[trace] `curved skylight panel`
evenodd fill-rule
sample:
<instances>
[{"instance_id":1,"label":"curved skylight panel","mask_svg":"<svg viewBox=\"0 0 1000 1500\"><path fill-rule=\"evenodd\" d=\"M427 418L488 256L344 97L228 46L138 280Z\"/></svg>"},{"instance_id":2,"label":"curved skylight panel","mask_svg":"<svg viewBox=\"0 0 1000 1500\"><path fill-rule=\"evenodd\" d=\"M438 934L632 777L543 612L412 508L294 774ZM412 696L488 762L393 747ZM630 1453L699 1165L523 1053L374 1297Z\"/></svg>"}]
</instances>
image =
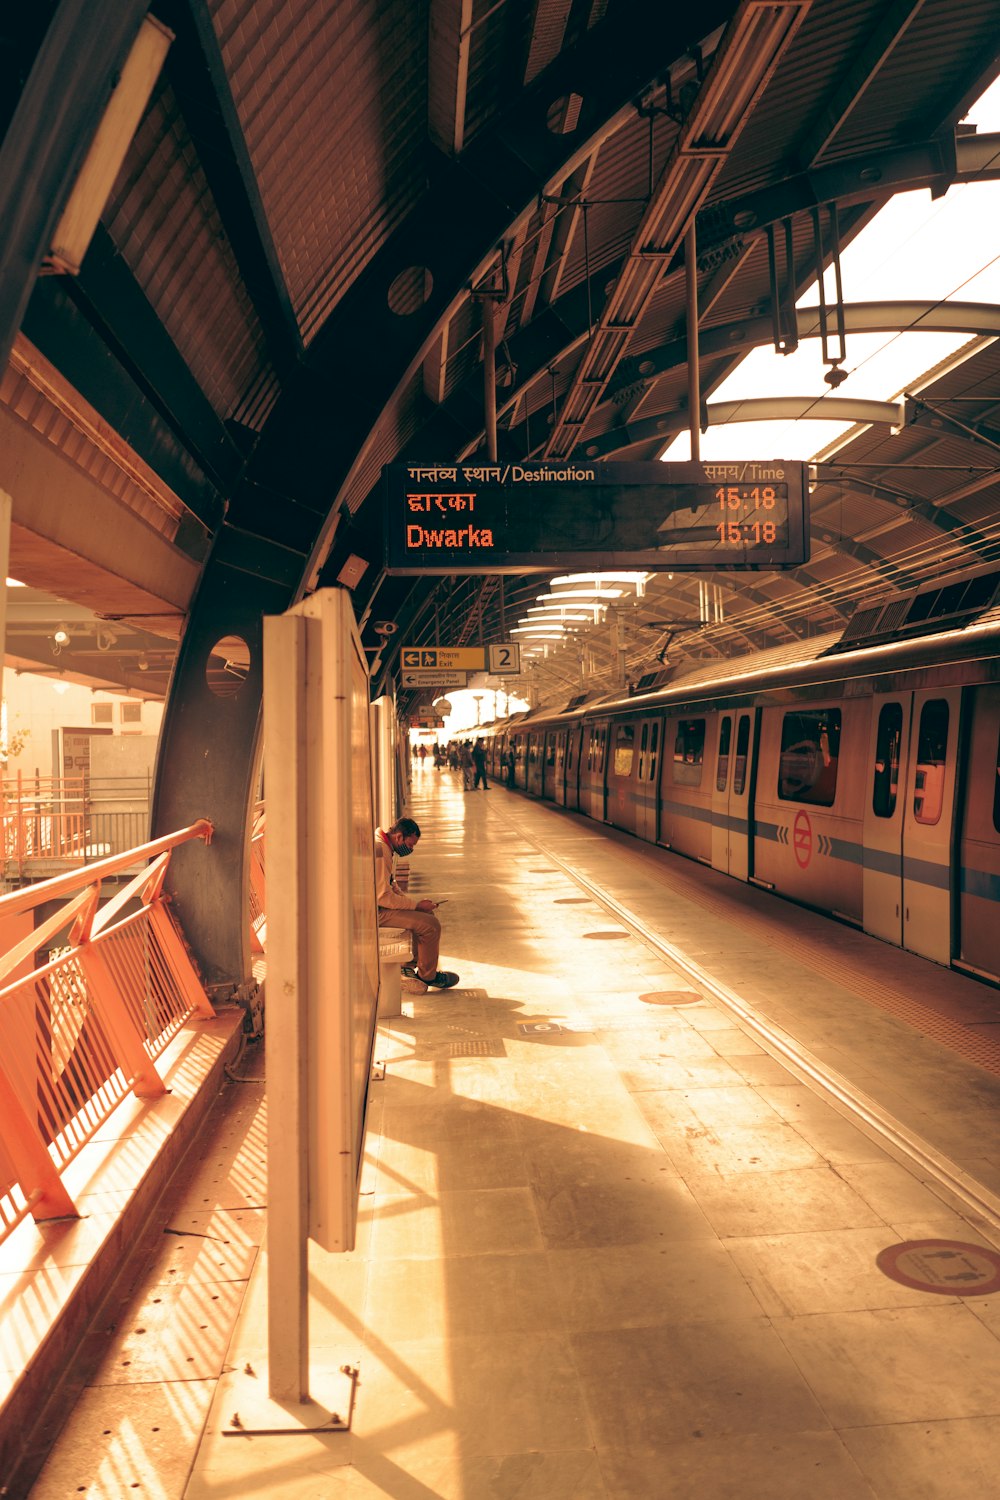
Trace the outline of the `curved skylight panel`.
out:
<instances>
[{"instance_id":1,"label":"curved skylight panel","mask_svg":"<svg viewBox=\"0 0 1000 1500\"><path fill-rule=\"evenodd\" d=\"M940 199L932 200L927 189L895 196L841 254L843 295L846 303L916 300L926 303L953 301L1000 304L1000 247L993 228L1000 220L1000 183L986 182L953 187ZM794 395L815 399L819 412L830 399L893 401L920 382L920 377L968 346L971 351L982 346L969 334L890 331L882 333L846 334L845 380L833 391L825 381L819 339L804 339L795 353L782 356L769 347L753 350L709 397L709 404ZM735 421L709 427L700 440L703 460L783 458L808 460L857 426L849 417L845 421L812 419ZM968 115L982 133L1000 133L1000 80L983 95ZM680 433L661 456L675 461L690 457L689 433ZM818 292L814 282L797 302L800 308L817 306ZM827 298L832 296L832 274L828 279Z\"/></svg>"}]
</instances>

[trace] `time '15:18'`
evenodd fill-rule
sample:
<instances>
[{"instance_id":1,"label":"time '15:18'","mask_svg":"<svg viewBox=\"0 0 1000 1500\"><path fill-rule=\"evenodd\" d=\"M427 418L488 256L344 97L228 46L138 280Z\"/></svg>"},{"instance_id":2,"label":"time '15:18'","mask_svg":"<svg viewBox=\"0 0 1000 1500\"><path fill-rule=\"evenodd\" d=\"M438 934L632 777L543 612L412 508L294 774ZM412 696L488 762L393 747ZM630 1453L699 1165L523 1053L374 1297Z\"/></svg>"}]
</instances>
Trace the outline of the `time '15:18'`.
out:
<instances>
[{"instance_id":1,"label":"time '15:18'","mask_svg":"<svg viewBox=\"0 0 1000 1500\"><path fill-rule=\"evenodd\" d=\"M715 497L723 510L736 510L746 506L759 506L765 509L773 509L776 503L776 492L773 486L753 486L748 488L734 487L720 487L715 490Z\"/></svg>"},{"instance_id":2,"label":"time '15:18'","mask_svg":"<svg viewBox=\"0 0 1000 1500\"><path fill-rule=\"evenodd\" d=\"M773 521L755 521L749 522L720 522L714 528L718 533L723 544L740 545L747 543L758 545L762 543L775 543L777 539L777 523Z\"/></svg>"}]
</instances>

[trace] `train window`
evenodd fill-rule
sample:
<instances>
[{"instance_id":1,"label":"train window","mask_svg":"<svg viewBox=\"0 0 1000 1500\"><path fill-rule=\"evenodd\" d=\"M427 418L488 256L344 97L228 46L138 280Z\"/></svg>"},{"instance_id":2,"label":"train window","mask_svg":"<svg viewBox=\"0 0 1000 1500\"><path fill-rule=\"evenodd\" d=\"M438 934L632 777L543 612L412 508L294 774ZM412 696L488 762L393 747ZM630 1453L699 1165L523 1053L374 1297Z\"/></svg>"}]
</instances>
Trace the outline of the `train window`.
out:
<instances>
[{"instance_id":1,"label":"train window","mask_svg":"<svg viewBox=\"0 0 1000 1500\"><path fill-rule=\"evenodd\" d=\"M737 732L735 760L733 775L733 795L743 795L746 783L750 729L750 716L745 714L739 717Z\"/></svg>"},{"instance_id":2,"label":"train window","mask_svg":"<svg viewBox=\"0 0 1000 1500\"><path fill-rule=\"evenodd\" d=\"M633 725L617 725L615 733L613 756L613 775L620 777L626 777L631 775L634 756L634 748L635 730Z\"/></svg>"},{"instance_id":3,"label":"train window","mask_svg":"<svg viewBox=\"0 0 1000 1500\"><path fill-rule=\"evenodd\" d=\"M919 727L913 809L916 822L931 825L936 824L941 816L944 798L945 766L949 719L948 701L931 699L922 705Z\"/></svg>"},{"instance_id":4,"label":"train window","mask_svg":"<svg viewBox=\"0 0 1000 1500\"><path fill-rule=\"evenodd\" d=\"M604 771L606 740L607 742L607 728L603 727L595 730L595 744L594 767L595 772L600 773Z\"/></svg>"},{"instance_id":5,"label":"train window","mask_svg":"<svg viewBox=\"0 0 1000 1500\"><path fill-rule=\"evenodd\" d=\"M659 722L655 720L651 726L648 778L652 783L656 778L659 741Z\"/></svg>"},{"instance_id":6,"label":"train window","mask_svg":"<svg viewBox=\"0 0 1000 1500\"><path fill-rule=\"evenodd\" d=\"M568 740L566 754L566 763L567 771L572 769L574 761L574 752L576 740L575 730L568 733Z\"/></svg>"},{"instance_id":7,"label":"train window","mask_svg":"<svg viewBox=\"0 0 1000 1500\"><path fill-rule=\"evenodd\" d=\"M555 734L550 734L546 736L546 744L545 763L547 767L553 767L555 764Z\"/></svg>"},{"instance_id":8,"label":"train window","mask_svg":"<svg viewBox=\"0 0 1000 1500\"><path fill-rule=\"evenodd\" d=\"M779 798L824 806L833 805L836 791L841 725L840 709L831 708L812 711L789 713L784 715L778 781Z\"/></svg>"},{"instance_id":9,"label":"train window","mask_svg":"<svg viewBox=\"0 0 1000 1500\"><path fill-rule=\"evenodd\" d=\"M872 798L872 809L876 816L890 818L896 809L903 714L901 703L888 703L881 708L878 720Z\"/></svg>"},{"instance_id":10,"label":"train window","mask_svg":"<svg viewBox=\"0 0 1000 1500\"><path fill-rule=\"evenodd\" d=\"M673 781L677 784L696 786L701 785L706 723L705 719L678 721L673 754Z\"/></svg>"},{"instance_id":11,"label":"train window","mask_svg":"<svg viewBox=\"0 0 1000 1500\"><path fill-rule=\"evenodd\" d=\"M721 720L718 755L716 787L720 792L725 790L728 778L732 723L730 715L725 715Z\"/></svg>"},{"instance_id":12,"label":"train window","mask_svg":"<svg viewBox=\"0 0 1000 1500\"><path fill-rule=\"evenodd\" d=\"M996 761L996 776L994 782L993 823L996 831L1000 832L1000 737L998 737L998 741Z\"/></svg>"},{"instance_id":13,"label":"train window","mask_svg":"<svg viewBox=\"0 0 1000 1500\"><path fill-rule=\"evenodd\" d=\"M641 782L644 778L645 761L648 746L649 728L649 723L644 721L641 727L641 732L637 773L637 780Z\"/></svg>"}]
</instances>

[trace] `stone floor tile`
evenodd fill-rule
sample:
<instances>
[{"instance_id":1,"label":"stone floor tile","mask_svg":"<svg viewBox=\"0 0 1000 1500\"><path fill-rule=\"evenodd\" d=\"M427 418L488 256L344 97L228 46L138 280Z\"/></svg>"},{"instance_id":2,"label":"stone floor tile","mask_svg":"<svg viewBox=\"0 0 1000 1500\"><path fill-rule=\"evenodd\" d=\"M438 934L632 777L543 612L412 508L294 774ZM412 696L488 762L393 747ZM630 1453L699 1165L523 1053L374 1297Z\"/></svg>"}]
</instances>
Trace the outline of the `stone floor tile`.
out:
<instances>
[{"instance_id":1,"label":"stone floor tile","mask_svg":"<svg viewBox=\"0 0 1000 1500\"><path fill-rule=\"evenodd\" d=\"M735 1434L771 1434L822 1430L830 1425L783 1343L764 1318L682 1324L669 1328L626 1329L569 1335L600 1448L636 1455L664 1455L672 1445L696 1435L712 1438Z\"/></svg>"},{"instance_id":2,"label":"stone floor tile","mask_svg":"<svg viewBox=\"0 0 1000 1500\"><path fill-rule=\"evenodd\" d=\"M926 1422L908 1421L888 1426L866 1427L845 1431L842 1435L845 1446L867 1478L879 1500L984 1500L997 1492L997 1477L1000 1470L1000 1416Z\"/></svg>"},{"instance_id":3,"label":"stone floor tile","mask_svg":"<svg viewBox=\"0 0 1000 1500\"><path fill-rule=\"evenodd\" d=\"M653 1455L598 1449L610 1500L688 1500L700 1496L707 1500L882 1500L882 1492L872 1488L836 1433L829 1431L803 1431L790 1434L770 1431L764 1434L713 1437L697 1432L687 1439L668 1445ZM808 1474L808 1491L803 1487Z\"/></svg>"},{"instance_id":4,"label":"stone floor tile","mask_svg":"<svg viewBox=\"0 0 1000 1500\"><path fill-rule=\"evenodd\" d=\"M923 1294L928 1305L775 1319L775 1327L833 1426L840 1429L1000 1415L1000 1342L964 1305Z\"/></svg>"}]
</instances>

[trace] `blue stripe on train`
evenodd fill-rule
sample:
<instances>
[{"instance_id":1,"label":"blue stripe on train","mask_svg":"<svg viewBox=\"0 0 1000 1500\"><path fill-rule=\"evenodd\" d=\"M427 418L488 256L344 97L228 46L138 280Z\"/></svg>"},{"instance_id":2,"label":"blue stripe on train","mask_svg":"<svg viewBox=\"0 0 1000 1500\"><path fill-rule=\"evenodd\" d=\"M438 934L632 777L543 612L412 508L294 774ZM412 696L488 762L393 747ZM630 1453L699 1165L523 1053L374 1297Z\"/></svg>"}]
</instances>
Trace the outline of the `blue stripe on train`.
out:
<instances>
[{"instance_id":1,"label":"blue stripe on train","mask_svg":"<svg viewBox=\"0 0 1000 1500\"><path fill-rule=\"evenodd\" d=\"M839 860L934 889L949 890L950 872L948 865L908 856L904 859L899 853L868 849L856 842L817 834L817 852L820 856ZM734 831L745 836L749 830L747 819L715 812L709 807L667 800L663 804L663 814ZM960 873L960 889L962 893L1000 902L1000 875L965 867ZM755 838L788 845L790 834L788 825L757 820L755 827ZM636 799L644 806L653 805L645 796Z\"/></svg>"}]
</instances>

